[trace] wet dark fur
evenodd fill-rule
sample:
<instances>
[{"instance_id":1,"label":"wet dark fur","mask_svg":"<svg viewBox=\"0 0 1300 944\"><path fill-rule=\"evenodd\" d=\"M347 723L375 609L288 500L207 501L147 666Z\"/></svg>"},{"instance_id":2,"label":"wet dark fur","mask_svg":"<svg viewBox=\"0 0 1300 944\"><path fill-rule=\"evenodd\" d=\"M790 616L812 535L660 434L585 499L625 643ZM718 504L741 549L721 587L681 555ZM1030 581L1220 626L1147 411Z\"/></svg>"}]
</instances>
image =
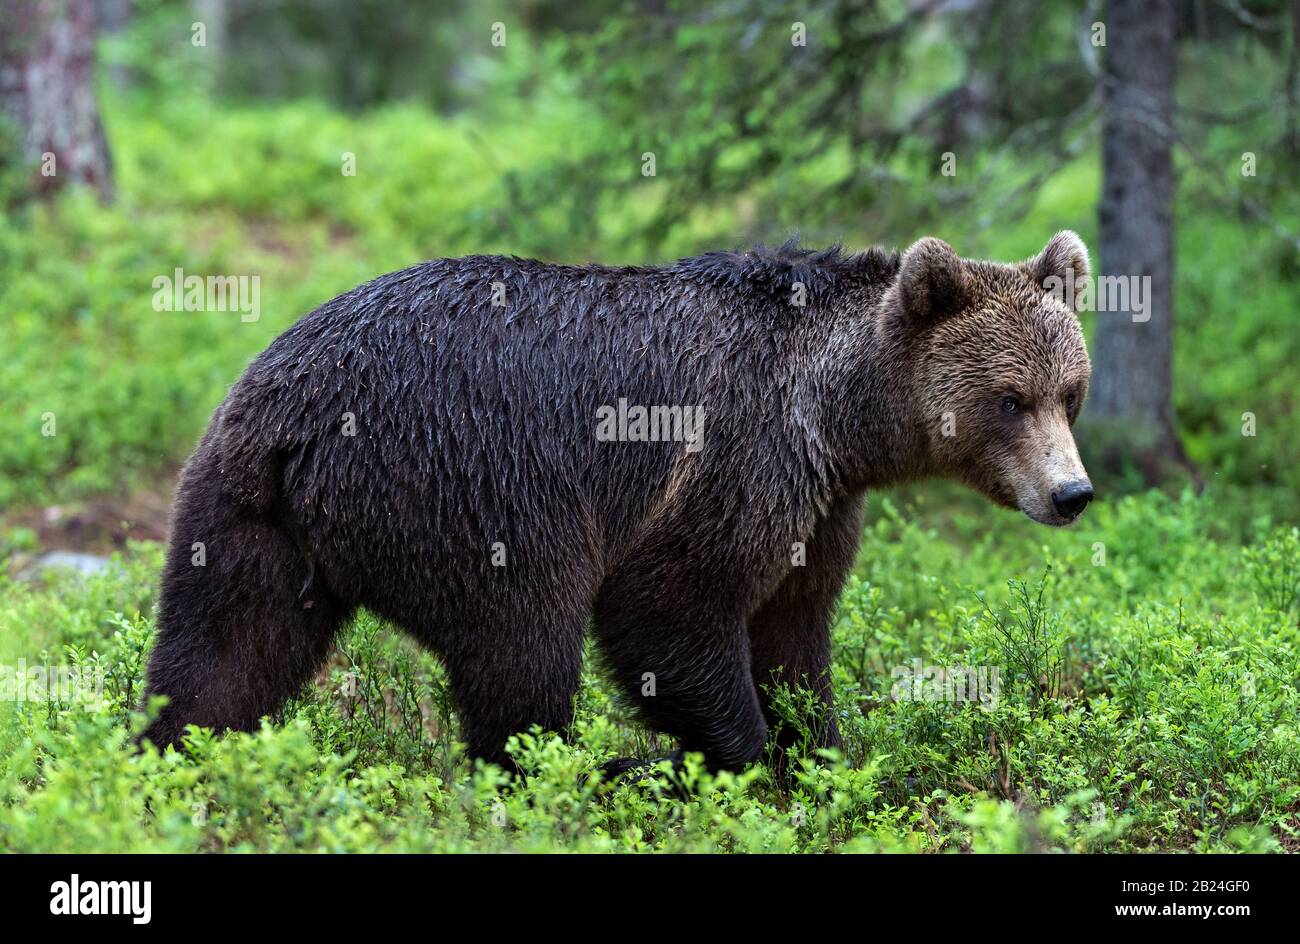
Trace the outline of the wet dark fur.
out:
<instances>
[{"instance_id":1,"label":"wet dark fur","mask_svg":"<svg viewBox=\"0 0 1300 944\"><path fill-rule=\"evenodd\" d=\"M760 754L771 718L764 689L783 672L829 697L829 620L858 545L864 489L933 471L909 373L910 351L927 324L883 300L901 271L898 253L809 252L789 247L738 254L714 253L653 269L570 266L488 256L433 261L376 279L317 308L271 344L233 387L183 474L177 496L147 688L171 700L146 735L157 744L175 743L187 723L248 730L320 667L340 625L361 605L399 625L442 657L450 676L464 737L474 755L503 763L507 735L535 724L557 731L568 727L589 623L611 674L647 722L720 767L743 765ZM596 409L621 399L641 405L702 405L705 448L691 455L681 443L598 442ZM794 281L807 285L807 307L790 304ZM506 285L506 307L490 305L493 281ZM796 541L806 543L807 566L791 566ZM191 565L194 542L206 545L206 567ZM356 437L343 436L345 413L355 414ZM492 566L495 542L504 547L506 567ZM647 672L655 674L654 697L641 695Z\"/></svg>"}]
</instances>

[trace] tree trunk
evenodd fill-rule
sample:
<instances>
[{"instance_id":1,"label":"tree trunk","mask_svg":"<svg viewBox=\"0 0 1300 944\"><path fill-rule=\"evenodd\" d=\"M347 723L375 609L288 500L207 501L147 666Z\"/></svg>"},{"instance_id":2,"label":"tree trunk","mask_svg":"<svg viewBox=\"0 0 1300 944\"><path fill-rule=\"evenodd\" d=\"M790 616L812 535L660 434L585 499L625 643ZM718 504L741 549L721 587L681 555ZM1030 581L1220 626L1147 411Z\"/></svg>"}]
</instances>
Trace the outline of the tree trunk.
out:
<instances>
[{"instance_id":1,"label":"tree trunk","mask_svg":"<svg viewBox=\"0 0 1300 944\"><path fill-rule=\"evenodd\" d=\"M1129 288L1127 310L1105 310L1098 304L1095 350L1096 374L1087 414L1093 443L1093 461L1112 468L1135 466L1149 485L1161 480L1173 465L1187 465L1176 429L1172 397L1173 277L1172 208L1174 185L1171 155L1175 72L1175 12L1172 0L1109 0L1106 15L1106 49L1103 79L1103 192L1099 208L1101 275L1122 277ZM1100 283L1094 295L1100 303L1104 298Z\"/></svg>"},{"instance_id":2,"label":"tree trunk","mask_svg":"<svg viewBox=\"0 0 1300 944\"><path fill-rule=\"evenodd\" d=\"M92 0L0 0L0 112L17 127L22 161L32 167L33 190L46 193L70 181L89 183L105 201L112 196L111 161L94 93L95 43L95 12Z\"/></svg>"}]
</instances>

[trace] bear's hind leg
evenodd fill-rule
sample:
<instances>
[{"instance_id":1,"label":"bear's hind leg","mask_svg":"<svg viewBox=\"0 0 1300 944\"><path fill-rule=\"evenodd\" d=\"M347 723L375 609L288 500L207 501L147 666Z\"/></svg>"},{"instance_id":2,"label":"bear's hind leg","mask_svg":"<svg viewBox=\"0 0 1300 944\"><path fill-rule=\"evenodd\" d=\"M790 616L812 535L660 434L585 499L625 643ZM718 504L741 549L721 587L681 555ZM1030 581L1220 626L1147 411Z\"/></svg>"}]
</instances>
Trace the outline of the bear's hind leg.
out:
<instances>
[{"instance_id":1,"label":"bear's hind leg","mask_svg":"<svg viewBox=\"0 0 1300 944\"><path fill-rule=\"evenodd\" d=\"M215 496L182 494L177 506L158 610L158 636L148 664L146 696L166 695L170 700L143 736L161 748L178 742L187 724L244 731L253 731L263 716L275 711L323 664L338 629L349 611L316 581L301 551L286 531L259 514L247 513Z\"/></svg>"}]
</instances>

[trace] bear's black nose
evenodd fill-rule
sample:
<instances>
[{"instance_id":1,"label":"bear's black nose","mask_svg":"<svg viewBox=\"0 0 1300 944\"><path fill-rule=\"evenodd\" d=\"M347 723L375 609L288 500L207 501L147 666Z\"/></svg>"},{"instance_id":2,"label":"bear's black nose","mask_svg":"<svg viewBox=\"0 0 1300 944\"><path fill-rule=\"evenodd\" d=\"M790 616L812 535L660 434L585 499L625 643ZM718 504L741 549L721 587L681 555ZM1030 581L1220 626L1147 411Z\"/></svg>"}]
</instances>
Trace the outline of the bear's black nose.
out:
<instances>
[{"instance_id":1,"label":"bear's black nose","mask_svg":"<svg viewBox=\"0 0 1300 944\"><path fill-rule=\"evenodd\" d=\"M1057 512L1064 517L1073 518L1079 515L1093 498L1094 492L1090 482L1086 478L1068 483L1058 491L1053 491L1051 495L1053 504Z\"/></svg>"}]
</instances>

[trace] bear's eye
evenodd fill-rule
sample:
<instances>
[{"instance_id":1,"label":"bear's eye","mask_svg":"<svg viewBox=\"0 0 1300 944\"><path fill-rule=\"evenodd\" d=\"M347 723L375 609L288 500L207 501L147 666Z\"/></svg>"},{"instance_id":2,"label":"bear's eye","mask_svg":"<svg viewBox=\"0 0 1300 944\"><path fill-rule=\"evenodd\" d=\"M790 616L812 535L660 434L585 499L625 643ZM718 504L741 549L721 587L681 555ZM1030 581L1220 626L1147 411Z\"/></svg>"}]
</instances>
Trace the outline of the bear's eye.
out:
<instances>
[{"instance_id":1,"label":"bear's eye","mask_svg":"<svg viewBox=\"0 0 1300 944\"><path fill-rule=\"evenodd\" d=\"M1075 393L1068 393L1065 398L1065 404L1068 411L1073 411L1077 401L1077 397Z\"/></svg>"},{"instance_id":2,"label":"bear's eye","mask_svg":"<svg viewBox=\"0 0 1300 944\"><path fill-rule=\"evenodd\" d=\"M1022 412L1022 406L1019 400L1012 396L1004 396L1001 401L1001 411L1008 414L1015 414Z\"/></svg>"}]
</instances>

